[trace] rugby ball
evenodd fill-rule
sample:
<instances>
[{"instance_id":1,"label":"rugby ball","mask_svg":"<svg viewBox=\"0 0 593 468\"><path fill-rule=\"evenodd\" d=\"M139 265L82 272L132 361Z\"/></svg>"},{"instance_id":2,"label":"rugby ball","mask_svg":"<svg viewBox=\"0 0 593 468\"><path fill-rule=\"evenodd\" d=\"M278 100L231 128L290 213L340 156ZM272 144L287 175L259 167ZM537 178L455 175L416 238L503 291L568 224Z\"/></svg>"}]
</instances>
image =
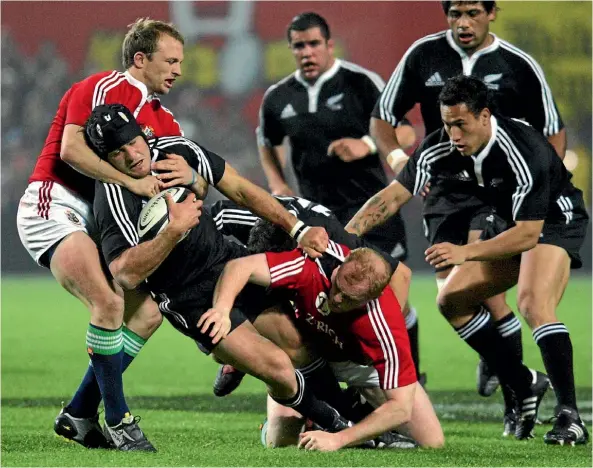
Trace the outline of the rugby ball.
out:
<instances>
[{"instance_id":1,"label":"rugby ball","mask_svg":"<svg viewBox=\"0 0 593 468\"><path fill-rule=\"evenodd\" d=\"M181 187L172 187L158 194L149 200L144 206L140 214L137 224L137 230L139 243L150 240L157 236L167 225L169 221L168 210L164 195L169 192L175 202L182 202L192 192L185 188ZM190 230L188 230L184 235L180 241L186 237Z\"/></svg>"}]
</instances>

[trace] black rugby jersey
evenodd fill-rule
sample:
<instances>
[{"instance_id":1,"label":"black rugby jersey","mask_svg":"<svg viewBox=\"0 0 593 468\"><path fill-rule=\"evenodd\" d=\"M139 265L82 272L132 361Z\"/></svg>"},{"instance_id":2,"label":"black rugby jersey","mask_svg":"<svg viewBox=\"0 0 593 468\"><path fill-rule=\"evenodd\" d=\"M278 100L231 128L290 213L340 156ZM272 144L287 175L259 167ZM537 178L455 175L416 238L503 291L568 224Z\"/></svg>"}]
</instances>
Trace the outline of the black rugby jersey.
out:
<instances>
[{"instance_id":1,"label":"black rugby jersey","mask_svg":"<svg viewBox=\"0 0 593 468\"><path fill-rule=\"evenodd\" d=\"M165 293L171 296L181 292L186 286L199 284L206 291L214 288L217 278L227 261L246 254L246 250L241 246L226 239L217 229L214 221L207 212L203 212L198 225L191 229L187 237L176 246L165 260L148 279L149 288L154 294ZM108 264L114 260L126 250L138 244L137 223L141 210L148 199L137 195L116 184L110 184L97 181L95 189L94 212L100 234L103 254ZM165 153L173 153L183 156L189 164L194 169L212 185L216 185L224 175L225 161L219 156L201 147L196 143L184 137L164 137L150 142L154 162L165 158Z\"/></svg>"},{"instance_id":2,"label":"black rugby jersey","mask_svg":"<svg viewBox=\"0 0 593 468\"><path fill-rule=\"evenodd\" d=\"M572 175L567 170L555 151L542 134L524 122L493 115L491 119L492 135L485 148L476 155L464 157L455 149L444 129L434 132L423 141L398 176L397 180L412 194L418 194L429 180L438 179L446 180L447 184L436 184L453 195L460 192L475 193L501 217L510 224L516 221L533 220L543 220L551 224L568 224L572 218L573 202L581 192L570 182ZM435 210L443 209L443 204L425 205L424 214L443 213ZM455 204L445 207L454 213Z\"/></svg>"},{"instance_id":3,"label":"black rugby jersey","mask_svg":"<svg viewBox=\"0 0 593 468\"><path fill-rule=\"evenodd\" d=\"M427 135L443 126L437 97L448 79L461 74L474 76L483 80L493 92L497 113L510 117L525 120L547 137L558 133L564 126L541 67L531 56L515 46L493 34L494 40L491 45L474 53L470 56L454 42L451 31L447 30L417 40L407 51L395 69L373 111L373 117L384 120L395 126L415 104L419 103Z\"/></svg>"},{"instance_id":4,"label":"black rugby jersey","mask_svg":"<svg viewBox=\"0 0 593 468\"><path fill-rule=\"evenodd\" d=\"M312 199L334 210L350 206L359 206L386 185L386 177L378 155L370 155L360 160L347 163L335 156L327 157L327 151L330 143L341 138L360 138L368 133L371 112L384 86L383 80L376 74L357 65L336 58L335 64L311 85L302 78L299 70L266 90L260 110L260 124L257 132L259 145L270 147L281 145L285 136L290 138L292 160L302 196Z\"/></svg>"}]
</instances>

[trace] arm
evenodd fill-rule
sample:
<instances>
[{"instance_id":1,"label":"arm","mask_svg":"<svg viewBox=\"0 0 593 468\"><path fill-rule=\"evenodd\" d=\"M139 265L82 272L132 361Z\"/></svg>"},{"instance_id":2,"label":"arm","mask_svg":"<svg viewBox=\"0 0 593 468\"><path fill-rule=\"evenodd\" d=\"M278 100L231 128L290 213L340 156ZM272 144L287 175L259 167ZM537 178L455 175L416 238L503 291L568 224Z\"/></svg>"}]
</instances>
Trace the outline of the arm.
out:
<instances>
[{"instance_id":1,"label":"arm","mask_svg":"<svg viewBox=\"0 0 593 468\"><path fill-rule=\"evenodd\" d=\"M488 240L459 246L448 243L435 244L425 251L426 261L436 268L441 268L461 264L467 261L487 261L498 260L512 257L535 247L544 224L543 220L535 221L517 221L515 226Z\"/></svg>"},{"instance_id":2,"label":"arm","mask_svg":"<svg viewBox=\"0 0 593 468\"><path fill-rule=\"evenodd\" d=\"M226 196L237 203L248 208L255 214L281 227L299 242L308 254L316 258L327 249L328 237L324 229L319 227L302 228L303 223L290 213L275 199L267 192L240 175L236 170L226 163L224 174L216 186Z\"/></svg>"},{"instance_id":3,"label":"arm","mask_svg":"<svg viewBox=\"0 0 593 468\"><path fill-rule=\"evenodd\" d=\"M407 154L403 151L402 146L398 140L398 135L405 136L404 126L400 129L394 129L390 123L372 116L370 124L370 130L371 136L376 143L379 152L384 157L391 168L397 175L403 166L407 162L408 158Z\"/></svg>"},{"instance_id":4,"label":"arm","mask_svg":"<svg viewBox=\"0 0 593 468\"><path fill-rule=\"evenodd\" d=\"M412 275L412 270L401 262L399 262L398 267L392 275L389 284L395 295L402 309L403 309L408 299L409 291Z\"/></svg>"},{"instance_id":5,"label":"arm","mask_svg":"<svg viewBox=\"0 0 593 468\"><path fill-rule=\"evenodd\" d=\"M408 386L396 389L383 390L386 401L363 420L353 426L335 434L338 438L340 447L354 446L371 439L383 433L394 429L400 425L409 421L411 417L413 400L415 391L415 385L408 385Z\"/></svg>"},{"instance_id":6,"label":"arm","mask_svg":"<svg viewBox=\"0 0 593 468\"><path fill-rule=\"evenodd\" d=\"M268 287L271 281L269 269L265 254L257 254L232 260L227 263L217 282L214 293L213 300L213 307L223 310L229 315L235 300L238 295L249 282L262 286Z\"/></svg>"},{"instance_id":7,"label":"arm","mask_svg":"<svg viewBox=\"0 0 593 468\"><path fill-rule=\"evenodd\" d=\"M107 161L103 160L92 151L85 142L83 134L83 127L73 124L69 124L65 126L62 139L60 156L62 160L84 175L105 182L114 183L127 188L132 192L141 195L151 197L157 194L160 190L158 182L154 177L150 176L143 179L134 179L122 173L109 164Z\"/></svg>"},{"instance_id":8,"label":"arm","mask_svg":"<svg viewBox=\"0 0 593 468\"><path fill-rule=\"evenodd\" d=\"M412 194L401 184L397 181L394 182L379 192L364 204L362 208L356 213L348 223L345 228L348 232L361 236L375 227L380 225L400 210L399 209L412 198Z\"/></svg>"},{"instance_id":9,"label":"arm","mask_svg":"<svg viewBox=\"0 0 593 468\"><path fill-rule=\"evenodd\" d=\"M134 289L157 269L183 237L187 231L198 224L202 202L189 195L182 203L175 203L169 194L165 194L165 198L169 212L169 222L165 229L153 239L142 243L126 250L109 264L109 269L116 281L126 289Z\"/></svg>"},{"instance_id":10,"label":"arm","mask_svg":"<svg viewBox=\"0 0 593 468\"><path fill-rule=\"evenodd\" d=\"M271 281L270 272L265 254L258 254L233 260L227 263L217 282L214 293L212 307L201 316L196 325L203 334L210 330L209 335L212 339L212 343L216 344L222 339L226 337L231 327L230 314L237 296L249 282L268 287Z\"/></svg>"},{"instance_id":11,"label":"arm","mask_svg":"<svg viewBox=\"0 0 593 468\"><path fill-rule=\"evenodd\" d=\"M495 260L511 257L533 248L537 245L544 222L542 219L535 221L517 221L515 226L491 239L481 242L477 242L465 245L467 256L467 260L473 261L486 260Z\"/></svg>"},{"instance_id":12,"label":"arm","mask_svg":"<svg viewBox=\"0 0 593 468\"><path fill-rule=\"evenodd\" d=\"M547 137L548 142L553 146L561 160L564 160L567 144L567 140L566 129L562 128L558 133L551 135Z\"/></svg>"},{"instance_id":13,"label":"arm","mask_svg":"<svg viewBox=\"0 0 593 468\"><path fill-rule=\"evenodd\" d=\"M259 156L270 190L273 195L286 195L291 196L295 194L288 185L283 173L283 168L285 165L286 159L284 149L282 145L270 147L264 146L258 146Z\"/></svg>"}]
</instances>

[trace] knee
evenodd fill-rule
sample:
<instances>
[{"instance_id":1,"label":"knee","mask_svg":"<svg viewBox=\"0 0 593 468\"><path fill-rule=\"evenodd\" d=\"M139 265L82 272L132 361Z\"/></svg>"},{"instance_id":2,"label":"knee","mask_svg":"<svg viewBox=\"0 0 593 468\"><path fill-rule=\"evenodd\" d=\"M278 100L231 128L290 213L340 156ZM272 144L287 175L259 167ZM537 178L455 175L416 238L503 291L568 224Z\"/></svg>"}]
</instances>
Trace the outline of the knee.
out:
<instances>
[{"instance_id":1,"label":"knee","mask_svg":"<svg viewBox=\"0 0 593 468\"><path fill-rule=\"evenodd\" d=\"M296 389L296 381L294 368L288 355L279 349L277 351L267 356L265 363L262 369L262 378L272 387L278 390L283 394L293 394Z\"/></svg>"},{"instance_id":2,"label":"knee","mask_svg":"<svg viewBox=\"0 0 593 468\"><path fill-rule=\"evenodd\" d=\"M109 292L111 293L103 295L99 298L97 298L90 303L91 320L98 325L101 326L101 324L105 325L109 328L120 326L123 320L124 310L124 299L114 292Z\"/></svg>"},{"instance_id":3,"label":"knee","mask_svg":"<svg viewBox=\"0 0 593 468\"><path fill-rule=\"evenodd\" d=\"M445 438L443 433L441 430L441 432L437 434L433 434L430 438L422 443L420 447L424 448L439 449L444 447L445 445Z\"/></svg>"},{"instance_id":4,"label":"knee","mask_svg":"<svg viewBox=\"0 0 593 468\"><path fill-rule=\"evenodd\" d=\"M526 288L521 290L518 294L517 299L517 305L518 309L521 314L531 326L536 320L539 310L538 304L536 303L537 299L535 294L533 290L529 288Z\"/></svg>"},{"instance_id":5,"label":"knee","mask_svg":"<svg viewBox=\"0 0 593 468\"><path fill-rule=\"evenodd\" d=\"M453 318L455 315L456 305L457 307L456 301L454 295L450 293L446 288L442 288L438 293L437 298L437 306L441 314L447 319Z\"/></svg>"}]
</instances>

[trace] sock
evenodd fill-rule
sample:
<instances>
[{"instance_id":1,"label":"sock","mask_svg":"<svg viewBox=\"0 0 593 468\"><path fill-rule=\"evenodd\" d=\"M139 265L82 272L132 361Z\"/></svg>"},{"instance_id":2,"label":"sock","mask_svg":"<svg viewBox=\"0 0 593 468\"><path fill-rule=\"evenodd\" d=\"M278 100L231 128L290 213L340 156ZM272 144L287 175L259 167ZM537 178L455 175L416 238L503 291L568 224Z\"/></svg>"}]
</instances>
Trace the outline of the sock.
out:
<instances>
[{"instance_id":1,"label":"sock","mask_svg":"<svg viewBox=\"0 0 593 468\"><path fill-rule=\"evenodd\" d=\"M539 346L544 364L549 378L554 388L558 405L565 405L577 410L573 369L573 350L568 330L564 324L559 322L545 324L538 327L533 330L533 336L536 343Z\"/></svg>"},{"instance_id":2,"label":"sock","mask_svg":"<svg viewBox=\"0 0 593 468\"><path fill-rule=\"evenodd\" d=\"M410 347L413 361L415 366L417 378L418 380L420 376L420 370L419 363L420 365L419 354L419 345L418 332L419 330L418 319L415 308L410 307L410 312L405 318L405 323L408 333L410 343Z\"/></svg>"},{"instance_id":3,"label":"sock","mask_svg":"<svg viewBox=\"0 0 593 468\"><path fill-rule=\"evenodd\" d=\"M311 389L307 388L304 377L299 370L295 370L297 385L297 392L293 397L286 399L282 399L271 396L275 401L282 405L293 408L304 416L312 420L324 428L332 428L338 416L337 411L323 401L317 398Z\"/></svg>"},{"instance_id":4,"label":"sock","mask_svg":"<svg viewBox=\"0 0 593 468\"><path fill-rule=\"evenodd\" d=\"M352 400L342 389L332 370L323 358L319 358L306 366L299 369L305 381L306 386L320 399L324 401L334 408L341 414L350 419L349 411L352 407Z\"/></svg>"},{"instance_id":5,"label":"sock","mask_svg":"<svg viewBox=\"0 0 593 468\"><path fill-rule=\"evenodd\" d=\"M81 383L74 396L67 407L70 414L75 417L82 418L90 418L97 414L101 399L101 393L91 361ZM123 329L123 345L124 351L122 363L122 374L126 370L146 342L147 341L124 326Z\"/></svg>"},{"instance_id":6,"label":"sock","mask_svg":"<svg viewBox=\"0 0 593 468\"><path fill-rule=\"evenodd\" d=\"M458 335L481 356L491 368L495 370L502 384L507 384L519 397L528 393L532 382L532 375L530 371L514 353L508 342L502 338L494 326L488 311L482 307L479 312L474 315L471 320L461 327L456 328Z\"/></svg>"},{"instance_id":7,"label":"sock","mask_svg":"<svg viewBox=\"0 0 593 468\"><path fill-rule=\"evenodd\" d=\"M522 361L523 355L521 328L521 323L512 311L501 319L494 322L494 325L501 337L505 340L515 356ZM501 386L505 407L505 412L507 412L514 408L515 402L512 392L505 384Z\"/></svg>"},{"instance_id":8,"label":"sock","mask_svg":"<svg viewBox=\"0 0 593 468\"><path fill-rule=\"evenodd\" d=\"M87 348L105 406L105 419L107 424L111 426L119 424L126 413L130 412L125 400L123 390L122 370L123 350L123 339L122 326L116 330L109 330L89 324L87 335Z\"/></svg>"}]
</instances>

